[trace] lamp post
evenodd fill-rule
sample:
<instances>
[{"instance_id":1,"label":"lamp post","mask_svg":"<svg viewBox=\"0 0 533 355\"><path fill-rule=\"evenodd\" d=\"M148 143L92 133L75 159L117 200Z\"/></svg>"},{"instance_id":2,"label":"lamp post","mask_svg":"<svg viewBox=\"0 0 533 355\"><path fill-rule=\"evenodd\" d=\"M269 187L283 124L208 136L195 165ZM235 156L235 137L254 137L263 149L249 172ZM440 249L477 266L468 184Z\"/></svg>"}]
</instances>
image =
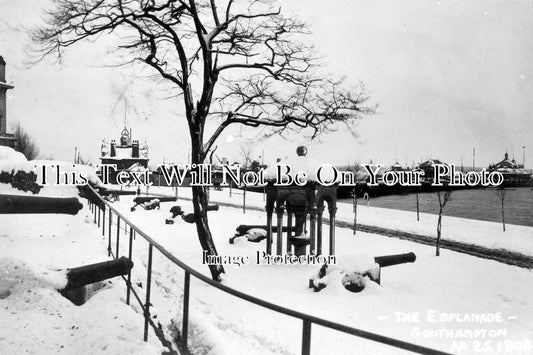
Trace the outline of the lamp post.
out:
<instances>
[{"instance_id":1,"label":"lamp post","mask_svg":"<svg viewBox=\"0 0 533 355\"><path fill-rule=\"evenodd\" d=\"M522 149L523 147L523 170L525 173L525 148L527 147L523 146Z\"/></svg>"}]
</instances>

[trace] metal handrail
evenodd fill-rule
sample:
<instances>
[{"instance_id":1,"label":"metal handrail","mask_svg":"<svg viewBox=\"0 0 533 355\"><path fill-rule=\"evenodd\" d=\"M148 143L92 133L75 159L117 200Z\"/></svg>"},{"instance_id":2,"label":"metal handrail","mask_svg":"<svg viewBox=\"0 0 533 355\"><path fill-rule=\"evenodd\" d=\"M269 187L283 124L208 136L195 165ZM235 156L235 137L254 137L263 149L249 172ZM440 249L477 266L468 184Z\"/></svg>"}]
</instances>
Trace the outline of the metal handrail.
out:
<instances>
[{"instance_id":1,"label":"metal handrail","mask_svg":"<svg viewBox=\"0 0 533 355\"><path fill-rule=\"evenodd\" d=\"M184 318L182 334L182 343L187 343L188 314L188 305L190 281L190 275L216 288L234 296L273 311L302 320L303 324L302 354L309 354L310 350L311 324L313 323L345 333L413 352L423 354L450 354L444 352L381 335L348 326L287 308L247 294L215 281L186 264L168 251L162 246L154 240L98 194L90 185L86 185L99 201L95 205L100 208L103 205L108 207L116 216L124 221L129 227L146 240L149 244L149 272L151 272L152 247L154 247L169 260L185 271L184 310ZM144 311L145 317L150 317L149 308L141 304ZM104 218L102 231L105 235L105 216ZM150 284L151 275L148 273L148 288ZM150 296L148 292L147 299L149 304ZM146 329L145 331L145 342L147 338ZM131 287L130 283L127 287Z\"/></svg>"}]
</instances>

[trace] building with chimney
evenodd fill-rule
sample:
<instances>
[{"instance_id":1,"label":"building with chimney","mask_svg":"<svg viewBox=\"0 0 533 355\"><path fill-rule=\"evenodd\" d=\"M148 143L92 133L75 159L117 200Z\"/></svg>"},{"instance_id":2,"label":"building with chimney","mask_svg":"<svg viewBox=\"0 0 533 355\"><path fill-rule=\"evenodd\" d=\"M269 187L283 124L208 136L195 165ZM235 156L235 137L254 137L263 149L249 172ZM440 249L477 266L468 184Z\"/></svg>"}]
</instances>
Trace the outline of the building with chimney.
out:
<instances>
[{"instance_id":1,"label":"building with chimney","mask_svg":"<svg viewBox=\"0 0 533 355\"><path fill-rule=\"evenodd\" d=\"M6 63L3 57L0 55L0 146L8 146L15 149L16 140L13 134L7 134L7 102L6 98L7 90L15 88L13 86L6 83Z\"/></svg>"},{"instance_id":2,"label":"building with chimney","mask_svg":"<svg viewBox=\"0 0 533 355\"><path fill-rule=\"evenodd\" d=\"M116 183L116 174L120 171L143 171L148 168L148 148L146 144L141 147L138 140L132 140L131 131L125 127L121 133L119 144L113 139L109 144L103 143L101 149L101 164L111 164L117 166L116 170L110 174L110 183Z\"/></svg>"}]
</instances>

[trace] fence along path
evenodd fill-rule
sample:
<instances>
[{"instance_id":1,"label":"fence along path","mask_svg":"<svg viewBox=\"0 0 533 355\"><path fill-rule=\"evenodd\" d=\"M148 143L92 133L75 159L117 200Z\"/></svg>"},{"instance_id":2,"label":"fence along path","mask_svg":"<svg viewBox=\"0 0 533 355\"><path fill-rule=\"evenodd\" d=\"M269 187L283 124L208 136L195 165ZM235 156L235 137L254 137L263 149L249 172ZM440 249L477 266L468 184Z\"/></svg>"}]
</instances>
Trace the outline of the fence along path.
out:
<instances>
[{"instance_id":1,"label":"fence along path","mask_svg":"<svg viewBox=\"0 0 533 355\"><path fill-rule=\"evenodd\" d=\"M95 223L101 230L103 236L108 235L108 257L119 258L120 236L121 223L124 230L129 230L128 258L132 259L133 238L137 235L141 236L148 244L147 276L144 301L139 291L131 282L131 272L123 278L127 286L126 303L130 304L132 294L143 311L144 321L144 341L148 340L149 324L163 344L172 354L177 354L170 341L165 338L161 329L155 325L150 316L150 308L152 269L152 264L154 248L171 262L184 271L184 279L181 339L180 348L186 352L188 340L190 285L191 275L207 284L242 300L250 302L256 305L288 316L302 320L301 353L307 355L311 353L312 324L315 324L344 333L370 340L386 345L420 354L449 354L444 352L370 332L344 325L290 309L255 297L214 281L186 264L168 251L144 232L99 195L91 186L87 185L85 191ZM113 226L116 226L115 245L112 245Z\"/></svg>"}]
</instances>

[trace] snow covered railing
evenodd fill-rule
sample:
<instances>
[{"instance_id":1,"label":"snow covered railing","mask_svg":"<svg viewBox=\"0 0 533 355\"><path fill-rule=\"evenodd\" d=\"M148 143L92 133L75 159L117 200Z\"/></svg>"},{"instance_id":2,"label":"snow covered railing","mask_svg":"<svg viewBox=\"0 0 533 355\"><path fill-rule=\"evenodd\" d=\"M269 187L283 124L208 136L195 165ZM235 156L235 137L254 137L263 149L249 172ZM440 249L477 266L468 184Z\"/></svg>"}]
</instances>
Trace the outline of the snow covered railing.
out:
<instances>
[{"instance_id":1,"label":"snow covered railing","mask_svg":"<svg viewBox=\"0 0 533 355\"><path fill-rule=\"evenodd\" d=\"M190 284L191 275L209 285L236 297L281 314L302 320L302 354L306 355L311 353L311 333L312 323L341 332L413 352L423 354L448 354L448 353L406 342L396 339L344 325L290 309L247 294L213 280L189 266L168 251L144 232L99 195L93 188L87 185L86 192L94 218L94 223L98 223L98 227L102 227L102 236L106 235L105 221L106 209L108 213L108 255L116 259L119 255L121 221L126 232L129 228L129 237L128 258L132 260L132 248L135 235L140 235L148 244L147 276L145 298L144 303L139 294L134 288L131 282L131 271L123 277L127 286L126 303L130 305L130 294L134 295L143 311L145 320L144 331L144 341L148 340L148 326L151 325L159 339L173 352L170 342L165 339L160 328L155 325L150 316L150 309L153 250L155 248L171 262L184 270L183 311L183 316L181 334L181 347L187 350L189 319ZM112 225L116 225L116 243L114 252L112 246ZM113 215L116 215L116 223L113 222Z\"/></svg>"}]
</instances>

